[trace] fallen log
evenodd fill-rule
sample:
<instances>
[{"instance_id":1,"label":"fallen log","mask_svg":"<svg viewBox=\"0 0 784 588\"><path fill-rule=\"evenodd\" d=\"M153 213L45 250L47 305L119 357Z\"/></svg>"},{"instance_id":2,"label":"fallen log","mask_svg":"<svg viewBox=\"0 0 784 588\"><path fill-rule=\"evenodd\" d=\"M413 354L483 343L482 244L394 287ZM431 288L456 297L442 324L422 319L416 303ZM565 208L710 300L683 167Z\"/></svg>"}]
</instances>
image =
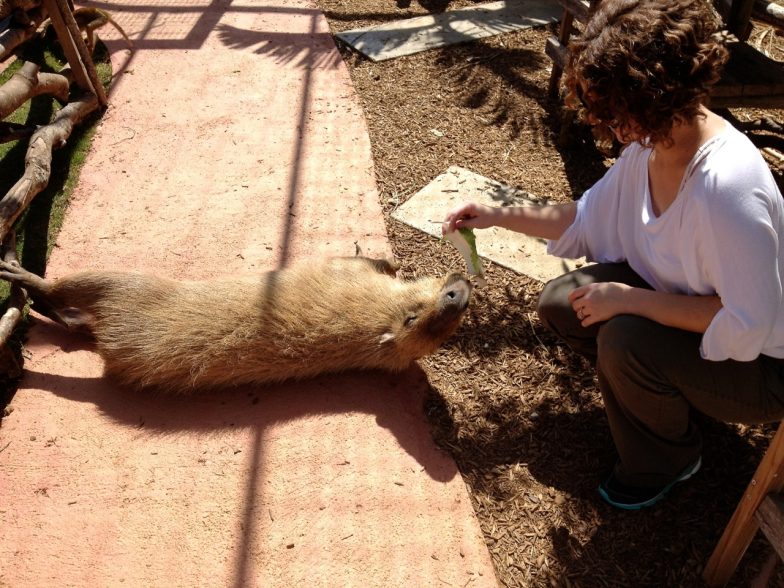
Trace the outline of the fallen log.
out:
<instances>
[{"instance_id":1,"label":"fallen log","mask_svg":"<svg viewBox=\"0 0 784 588\"><path fill-rule=\"evenodd\" d=\"M0 119L6 118L29 99L42 94L53 95L62 105L68 101L70 81L68 75L49 73L41 73L39 65L31 62L25 62L21 68L4 84L0 88Z\"/></svg>"},{"instance_id":2,"label":"fallen log","mask_svg":"<svg viewBox=\"0 0 784 588\"><path fill-rule=\"evenodd\" d=\"M31 137L25 158L25 170L23 175L0 201L0 242L4 242L17 219L37 194L46 187L50 179L52 151L62 147L70 136L74 127L99 107L98 100L95 94L85 93L79 98L69 103L56 114L52 122L39 128Z\"/></svg>"}]
</instances>

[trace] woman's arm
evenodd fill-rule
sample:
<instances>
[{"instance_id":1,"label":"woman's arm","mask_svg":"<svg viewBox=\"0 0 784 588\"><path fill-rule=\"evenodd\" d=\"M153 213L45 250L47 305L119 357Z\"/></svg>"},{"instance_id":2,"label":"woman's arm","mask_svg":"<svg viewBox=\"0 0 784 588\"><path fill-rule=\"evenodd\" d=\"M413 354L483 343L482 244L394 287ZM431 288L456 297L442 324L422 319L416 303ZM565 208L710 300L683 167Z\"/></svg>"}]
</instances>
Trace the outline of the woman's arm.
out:
<instances>
[{"instance_id":1,"label":"woman's arm","mask_svg":"<svg viewBox=\"0 0 784 588\"><path fill-rule=\"evenodd\" d=\"M474 228L481 229L496 226L532 236L546 239L557 240L575 220L577 208L576 202L552 205L503 207L494 207L468 202L459 206L448 213L442 226L442 232L445 234L460 228Z\"/></svg>"},{"instance_id":2,"label":"woman's arm","mask_svg":"<svg viewBox=\"0 0 784 588\"><path fill-rule=\"evenodd\" d=\"M641 316L667 326L698 333L705 333L712 320L722 307L721 299L717 295L696 296L672 294L641 288L637 288L618 283L596 283L576 288L570 295L569 299L583 326L605 321L619 314L629 314Z\"/></svg>"}]
</instances>

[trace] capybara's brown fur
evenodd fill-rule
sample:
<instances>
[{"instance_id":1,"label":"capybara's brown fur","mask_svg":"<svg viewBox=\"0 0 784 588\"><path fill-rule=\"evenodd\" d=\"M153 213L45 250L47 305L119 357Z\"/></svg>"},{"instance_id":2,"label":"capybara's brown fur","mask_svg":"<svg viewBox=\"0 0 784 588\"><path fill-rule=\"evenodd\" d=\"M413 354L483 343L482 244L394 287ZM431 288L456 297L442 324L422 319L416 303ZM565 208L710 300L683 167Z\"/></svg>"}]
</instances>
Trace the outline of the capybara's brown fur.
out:
<instances>
[{"instance_id":1,"label":"capybara's brown fur","mask_svg":"<svg viewBox=\"0 0 784 588\"><path fill-rule=\"evenodd\" d=\"M200 282L182 282L141 274L101 271L77 273L55 281L45 280L15 265L0 262L0 277L25 287L42 313L71 328L88 328L96 339L98 351L105 361L107 375L131 387L150 387L178 392L251 383L268 383L354 369L400 370L435 350L456 330L469 302L470 285L460 274L408 281L395 278L393 266L382 260L354 257L304 263L251 278L233 278Z\"/></svg>"}]
</instances>

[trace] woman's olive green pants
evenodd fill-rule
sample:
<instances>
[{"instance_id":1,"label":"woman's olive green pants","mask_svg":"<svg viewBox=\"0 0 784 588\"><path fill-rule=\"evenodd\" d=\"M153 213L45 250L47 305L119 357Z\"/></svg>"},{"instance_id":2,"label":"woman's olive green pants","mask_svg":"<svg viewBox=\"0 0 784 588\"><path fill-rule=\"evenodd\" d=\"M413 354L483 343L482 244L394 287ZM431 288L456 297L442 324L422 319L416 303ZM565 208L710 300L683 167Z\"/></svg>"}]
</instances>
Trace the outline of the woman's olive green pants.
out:
<instances>
[{"instance_id":1,"label":"woman's olive green pants","mask_svg":"<svg viewBox=\"0 0 784 588\"><path fill-rule=\"evenodd\" d=\"M571 348L595 362L599 384L612 435L619 457L615 472L618 481L630 485L652 487L667 484L701 455L702 437L692 417L695 410L725 422L753 424L784 419L784 360L762 355L749 363L730 360L716 362L702 359L699 349L702 335L665 326L640 316L618 315L603 323L585 327L581 325L567 298L573 288L595 282L618 282L645 288L651 287L625 263L590 265L559 277L546 284L539 299L538 312L542 322L564 340Z\"/></svg>"}]
</instances>

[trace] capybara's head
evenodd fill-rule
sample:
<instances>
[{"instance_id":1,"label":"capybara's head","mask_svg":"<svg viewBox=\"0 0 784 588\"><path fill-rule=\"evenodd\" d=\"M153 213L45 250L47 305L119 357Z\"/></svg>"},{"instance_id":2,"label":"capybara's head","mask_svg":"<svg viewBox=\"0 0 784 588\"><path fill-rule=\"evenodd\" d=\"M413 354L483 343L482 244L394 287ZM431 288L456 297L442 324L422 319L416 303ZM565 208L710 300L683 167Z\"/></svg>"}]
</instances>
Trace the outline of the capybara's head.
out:
<instances>
[{"instance_id":1,"label":"capybara's head","mask_svg":"<svg viewBox=\"0 0 784 588\"><path fill-rule=\"evenodd\" d=\"M398 367L403 368L414 360L435 352L445 340L456 331L469 304L471 285L463 275L454 273L441 278L423 278L412 281L397 280L398 284L395 294L391 298L384 330L379 340L382 351L389 361L400 363Z\"/></svg>"}]
</instances>

